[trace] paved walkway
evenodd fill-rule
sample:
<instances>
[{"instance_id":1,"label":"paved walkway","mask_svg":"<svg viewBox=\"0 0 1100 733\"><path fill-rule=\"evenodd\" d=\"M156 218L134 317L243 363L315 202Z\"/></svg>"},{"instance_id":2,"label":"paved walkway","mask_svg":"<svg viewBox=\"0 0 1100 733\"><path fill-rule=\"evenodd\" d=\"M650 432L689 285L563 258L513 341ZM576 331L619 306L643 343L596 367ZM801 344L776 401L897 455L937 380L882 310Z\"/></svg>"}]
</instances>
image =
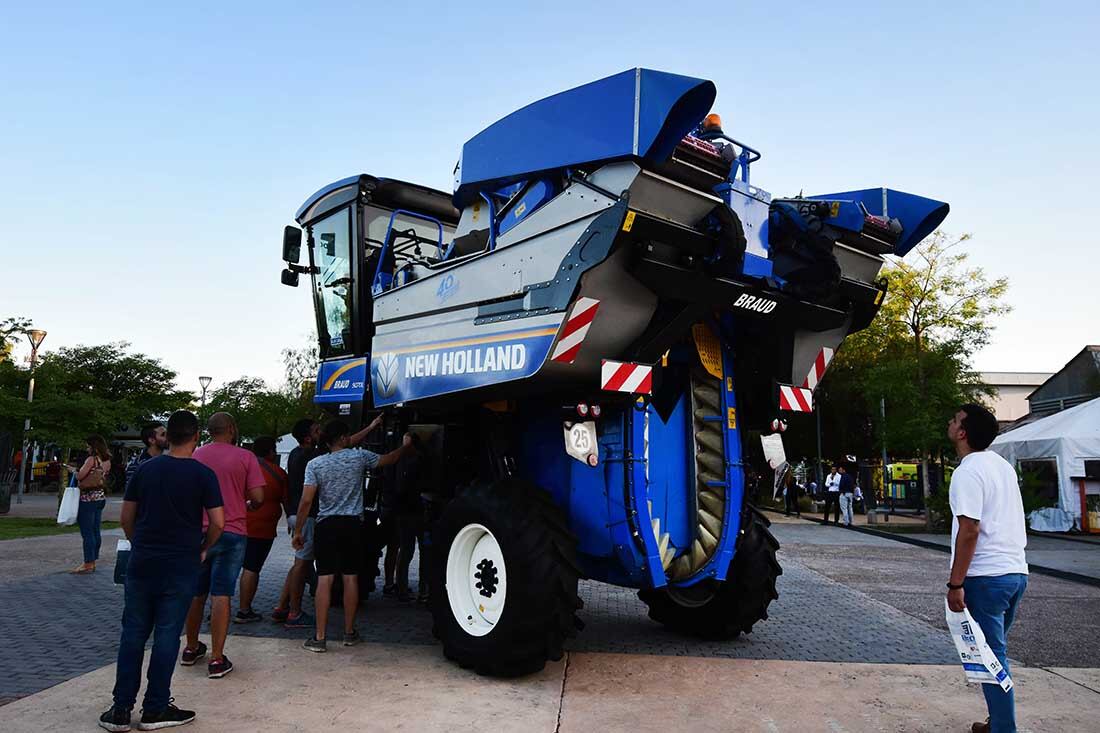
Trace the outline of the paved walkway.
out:
<instances>
[{"instance_id":1,"label":"paved walkway","mask_svg":"<svg viewBox=\"0 0 1100 733\"><path fill-rule=\"evenodd\" d=\"M1029 535L1027 541L1026 555L1029 563L1066 572L1070 572L1100 580L1100 544ZM906 536L941 545L950 549L950 535L931 533L907 533Z\"/></svg>"},{"instance_id":2,"label":"paved walkway","mask_svg":"<svg viewBox=\"0 0 1100 733\"><path fill-rule=\"evenodd\" d=\"M199 718L187 729L193 733L233 731L468 731L506 733L588 733L594 730L731 732L963 731L986 714L979 691L964 684L958 666L762 661L572 652L538 674L510 681L480 677L447 662L434 648L370 643L350 649L338 647L323 655L309 654L285 639L238 639L237 671L222 680L208 680L200 668L177 669L172 692L181 706L197 710ZM1100 713L1100 671L1053 671L1028 668L1015 671L1021 731L1093 730ZM0 729L7 733L94 730L94 719L108 706L114 671L110 665L0 709Z\"/></svg>"},{"instance_id":3,"label":"paved walkway","mask_svg":"<svg viewBox=\"0 0 1100 733\"><path fill-rule=\"evenodd\" d=\"M266 622L233 627L227 649L239 667L227 680L209 681L198 671L180 669L174 693L183 705L197 706L205 718L191 730L256 730L318 730L357 727L388 730L541 730L621 729L623 719L639 730L666 730L671 725L698 730L958 730L982 716L980 694L965 686L943 623L942 584L947 562L943 553L857 532L780 517L772 527L783 544L779 599L753 633L731 642L708 642L674 634L651 622L633 590L582 582L586 628L569 646L568 663L551 664L543 674L512 681L486 680L446 663L430 633L430 614L419 606L371 596L358 623L367 645L313 656L299 648L308 631L290 631ZM0 563L0 727L1 731L89 729L110 687L122 593L110 580L114 540L106 539L101 571L88 577L67 575L68 551L79 552L77 537L51 537L0 542L0 556L43 556L41 570L14 577ZM1034 730L1089 729L1100 713L1100 672L1085 667L1100 659L1100 588L1035 576L1009 645L1017 665L1022 720ZM286 534L281 535L262 574L256 609L268 612L290 562Z\"/></svg>"}]
</instances>

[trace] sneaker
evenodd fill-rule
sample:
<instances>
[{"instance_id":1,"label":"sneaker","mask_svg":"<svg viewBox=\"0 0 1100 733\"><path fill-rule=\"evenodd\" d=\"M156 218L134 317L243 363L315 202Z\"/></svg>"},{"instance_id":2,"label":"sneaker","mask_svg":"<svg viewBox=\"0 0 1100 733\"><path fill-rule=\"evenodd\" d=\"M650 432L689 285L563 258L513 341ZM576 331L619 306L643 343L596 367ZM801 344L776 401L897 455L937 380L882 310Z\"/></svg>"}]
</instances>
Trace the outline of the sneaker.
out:
<instances>
[{"instance_id":1,"label":"sneaker","mask_svg":"<svg viewBox=\"0 0 1100 733\"><path fill-rule=\"evenodd\" d=\"M146 731L181 726L194 721L196 716L195 711L181 710L170 702L165 709L152 713L143 710L141 719L138 725L139 730Z\"/></svg>"},{"instance_id":2,"label":"sneaker","mask_svg":"<svg viewBox=\"0 0 1100 733\"><path fill-rule=\"evenodd\" d=\"M315 625L315 619L307 613L301 612L297 617L288 617L284 625L287 629L304 628L313 628Z\"/></svg>"},{"instance_id":3,"label":"sneaker","mask_svg":"<svg viewBox=\"0 0 1100 733\"><path fill-rule=\"evenodd\" d=\"M233 670L233 664L225 654L220 660L211 660L208 664L208 678L213 679L223 678Z\"/></svg>"},{"instance_id":4,"label":"sneaker","mask_svg":"<svg viewBox=\"0 0 1100 733\"><path fill-rule=\"evenodd\" d=\"M343 639L343 645L346 647L354 646L361 643L362 639L357 630L353 630L350 634L345 633Z\"/></svg>"},{"instance_id":5,"label":"sneaker","mask_svg":"<svg viewBox=\"0 0 1100 733\"><path fill-rule=\"evenodd\" d=\"M180 664L184 666L192 666L205 657L207 652L207 647L204 643L199 642L198 646L193 648L187 646L183 651L181 658Z\"/></svg>"},{"instance_id":6,"label":"sneaker","mask_svg":"<svg viewBox=\"0 0 1100 733\"><path fill-rule=\"evenodd\" d=\"M389 597L397 595L397 588L396 584L387 584L383 586L382 592L384 597Z\"/></svg>"},{"instance_id":7,"label":"sneaker","mask_svg":"<svg viewBox=\"0 0 1100 733\"><path fill-rule=\"evenodd\" d=\"M303 643L303 648L312 652L319 653L323 653L327 651L327 643L325 639L319 639L312 637Z\"/></svg>"},{"instance_id":8,"label":"sneaker","mask_svg":"<svg viewBox=\"0 0 1100 733\"><path fill-rule=\"evenodd\" d=\"M124 733L131 730L131 710L113 706L101 715L98 723L101 728L117 733Z\"/></svg>"},{"instance_id":9,"label":"sneaker","mask_svg":"<svg viewBox=\"0 0 1100 733\"><path fill-rule=\"evenodd\" d=\"M276 623L284 623L287 621L289 614L289 609L274 608L271 613L271 620Z\"/></svg>"},{"instance_id":10,"label":"sneaker","mask_svg":"<svg viewBox=\"0 0 1100 733\"><path fill-rule=\"evenodd\" d=\"M239 610L234 617L234 622L242 624L259 621L262 619L262 615L252 610L247 611Z\"/></svg>"}]
</instances>

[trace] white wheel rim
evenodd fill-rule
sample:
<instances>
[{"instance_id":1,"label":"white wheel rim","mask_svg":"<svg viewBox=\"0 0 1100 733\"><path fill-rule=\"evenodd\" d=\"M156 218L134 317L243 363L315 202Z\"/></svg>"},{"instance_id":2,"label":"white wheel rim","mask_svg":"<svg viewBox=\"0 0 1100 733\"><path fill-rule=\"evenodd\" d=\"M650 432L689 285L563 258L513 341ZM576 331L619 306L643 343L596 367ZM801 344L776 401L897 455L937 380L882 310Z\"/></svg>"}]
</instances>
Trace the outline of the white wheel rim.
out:
<instances>
[{"instance_id":1,"label":"white wheel rim","mask_svg":"<svg viewBox=\"0 0 1100 733\"><path fill-rule=\"evenodd\" d=\"M484 636L491 632L499 621L504 609L506 597L506 567L499 544L491 532L483 525L474 523L466 526L455 536L448 552L446 571L446 583L449 605L459 627L472 636Z\"/></svg>"}]
</instances>

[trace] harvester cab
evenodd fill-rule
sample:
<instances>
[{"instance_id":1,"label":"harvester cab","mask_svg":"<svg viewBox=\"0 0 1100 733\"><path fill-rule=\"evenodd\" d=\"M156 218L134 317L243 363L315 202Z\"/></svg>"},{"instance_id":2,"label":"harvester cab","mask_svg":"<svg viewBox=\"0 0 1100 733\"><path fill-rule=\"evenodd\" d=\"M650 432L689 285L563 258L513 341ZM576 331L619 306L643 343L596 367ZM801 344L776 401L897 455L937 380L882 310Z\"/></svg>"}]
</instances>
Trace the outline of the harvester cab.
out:
<instances>
[{"instance_id":1,"label":"harvester cab","mask_svg":"<svg viewBox=\"0 0 1100 733\"><path fill-rule=\"evenodd\" d=\"M284 237L285 283L310 274L322 360L315 400L333 414L358 420L364 408L388 408L393 424L435 424L451 470L436 495L453 496L436 527L432 585L436 630L449 657L497 674L535 669L558 654L573 625L579 576L639 588L654 620L716 637L748 632L775 597L776 547L765 519L748 505L745 489L745 437L748 430L768 431L782 413L811 411L814 389L843 338L871 323L886 290L877 275L886 255L903 255L936 227L949 210L942 202L884 188L775 199L750 179L761 153L727 134L711 110L716 90L710 81L635 68L532 103L487 127L464 144L450 193L364 174L333 183L306 199ZM298 263L303 240L309 261Z\"/></svg>"}]
</instances>

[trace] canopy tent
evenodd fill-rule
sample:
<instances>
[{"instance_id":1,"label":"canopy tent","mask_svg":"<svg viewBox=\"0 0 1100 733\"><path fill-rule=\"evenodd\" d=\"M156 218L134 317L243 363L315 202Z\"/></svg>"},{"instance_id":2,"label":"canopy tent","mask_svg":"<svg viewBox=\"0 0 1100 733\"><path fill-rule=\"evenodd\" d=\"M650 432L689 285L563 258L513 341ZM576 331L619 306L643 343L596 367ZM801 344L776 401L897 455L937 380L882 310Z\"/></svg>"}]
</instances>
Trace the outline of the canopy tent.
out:
<instances>
[{"instance_id":1,"label":"canopy tent","mask_svg":"<svg viewBox=\"0 0 1100 733\"><path fill-rule=\"evenodd\" d=\"M1041 419L1005 433L996 438L990 448L1014 465L1020 461L1050 459L1056 460L1059 494L1059 506L1079 524L1081 512L1079 492L1071 477L1085 475L1084 460L1100 459L1100 397L1085 403Z\"/></svg>"}]
</instances>

